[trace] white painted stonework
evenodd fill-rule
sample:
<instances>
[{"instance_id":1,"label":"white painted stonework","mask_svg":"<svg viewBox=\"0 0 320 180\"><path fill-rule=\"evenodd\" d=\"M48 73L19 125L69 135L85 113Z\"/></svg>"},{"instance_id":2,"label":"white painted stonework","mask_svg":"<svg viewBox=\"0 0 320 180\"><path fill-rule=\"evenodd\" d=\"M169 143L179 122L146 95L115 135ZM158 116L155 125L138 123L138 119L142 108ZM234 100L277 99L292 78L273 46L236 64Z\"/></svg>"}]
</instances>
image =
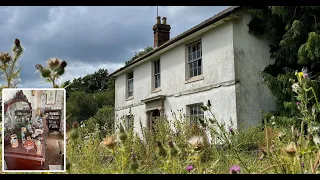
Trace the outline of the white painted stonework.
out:
<instances>
[{"instance_id":1,"label":"white painted stonework","mask_svg":"<svg viewBox=\"0 0 320 180\"><path fill-rule=\"evenodd\" d=\"M134 127L137 132L140 132L140 119L143 126L147 126L148 117L146 113L146 105L142 100L159 95L165 96L164 103L164 113L171 121L173 118L170 111L182 110L183 114L188 114L186 105L200 103L206 104L209 99L212 105L212 110L218 120L229 124L231 118L236 128L243 124L246 126L252 125L256 125L261 122L261 110L271 110L275 109L275 99L270 93L266 86L262 84L262 80L258 75L265 67L274 62L270 59L268 42L249 34L247 24L251 21L251 17L248 13L244 12L240 14L240 18L226 21L217 26L210 29L201 30L180 41L180 44L162 53L157 57L153 58L126 71L116 77L115 86L115 109L116 119L129 114L129 107L134 117ZM202 39L202 59L203 73L193 82L186 78L186 45L199 39ZM161 86L158 92L152 93L152 60L160 59ZM127 73L133 70L134 77L134 84L133 99L126 99L126 79ZM209 113L204 115L208 117Z\"/></svg>"}]
</instances>

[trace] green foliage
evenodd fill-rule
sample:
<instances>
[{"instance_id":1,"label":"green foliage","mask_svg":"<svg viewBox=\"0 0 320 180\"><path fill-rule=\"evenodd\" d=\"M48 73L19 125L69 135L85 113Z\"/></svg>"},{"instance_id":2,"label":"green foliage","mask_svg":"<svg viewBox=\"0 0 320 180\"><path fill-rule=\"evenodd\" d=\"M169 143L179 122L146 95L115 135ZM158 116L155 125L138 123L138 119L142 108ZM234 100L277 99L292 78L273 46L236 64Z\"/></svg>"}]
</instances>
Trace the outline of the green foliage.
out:
<instances>
[{"instance_id":1,"label":"green foliage","mask_svg":"<svg viewBox=\"0 0 320 180\"><path fill-rule=\"evenodd\" d=\"M99 69L99 70L91 74L89 74L83 77L73 79L72 81L69 80L64 83L64 86L68 86L66 88L66 90L68 93L69 96L71 92L78 91L82 91L88 93L92 93L104 91L109 87L109 84L108 83L110 78L107 69Z\"/></svg>"},{"instance_id":2,"label":"green foliage","mask_svg":"<svg viewBox=\"0 0 320 180\"><path fill-rule=\"evenodd\" d=\"M143 51L137 52L136 52L132 58L128 61L125 62L125 65L128 65L129 64L140 57L141 57L154 49L152 48L154 47L148 46L147 47L142 50Z\"/></svg>"},{"instance_id":3,"label":"green foliage","mask_svg":"<svg viewBox=\"0 0 320 180\"><path fill-rule=\"evenodd\" d=\"M296 117L300 114L297 110L295 95L291 90L291 83L289 83L289 79L297 79L294 76L294 70L300 70L307 67L310 76L317 76L320 70L319 51L319 46L318 46L320 38L319 33L320 20L318 14L320 14L320 7L292 6L264 6L266 7L253 8L251 11L253 15L253 19L248 25L250 30L249 32L255 35L264 35L271 40L270 49L270 57L274 59L275 63L266 67L262 73L262 75L264 82L270 90L273 95L277 98L278 112L275 116L283 116L282 118L278 117L279 119L291 121L297 119ZM313 82L314 86L319 86L319 82ZM316 93L319 90L315 89Z\"/></svg>"}]
</instances>

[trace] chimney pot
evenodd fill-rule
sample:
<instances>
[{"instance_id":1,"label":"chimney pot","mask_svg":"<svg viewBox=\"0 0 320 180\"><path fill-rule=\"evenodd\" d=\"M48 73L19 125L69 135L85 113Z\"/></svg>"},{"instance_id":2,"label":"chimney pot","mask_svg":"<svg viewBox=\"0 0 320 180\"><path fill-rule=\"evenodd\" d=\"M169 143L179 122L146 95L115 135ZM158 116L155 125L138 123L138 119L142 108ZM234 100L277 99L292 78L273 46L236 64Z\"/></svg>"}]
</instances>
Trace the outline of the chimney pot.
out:
<instances>
[{"instance_id":1,"label":"chimney pot","mask_svg":"<svg viewBox=\"0 0 320 180\"><path fill-rule=\"evenodd\" d=\"M166 20L168 18L164 17L162 19L162 24L166 25L166 23L167 25Z\"/></svg>"},{"instance_id":2,"label":"chimney pot","mask_svg":"<svg viewBox=\"0 0 320 180\"><path fill-rule=\"evenodd\" d=\"M155 24L161 24L160 19L162 18L159 16L155 19L157 19L157 23Z\"/></svg>"}]
</instances>

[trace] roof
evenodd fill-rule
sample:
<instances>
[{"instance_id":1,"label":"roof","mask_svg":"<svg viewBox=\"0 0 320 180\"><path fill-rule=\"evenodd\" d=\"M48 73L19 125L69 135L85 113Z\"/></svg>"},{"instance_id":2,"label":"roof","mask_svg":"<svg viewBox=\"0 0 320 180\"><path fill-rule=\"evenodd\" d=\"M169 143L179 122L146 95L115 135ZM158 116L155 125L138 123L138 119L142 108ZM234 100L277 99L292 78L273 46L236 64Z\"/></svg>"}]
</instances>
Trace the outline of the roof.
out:
<instances>
[{"instance_id":1,"label":"roof","mask_svg":"<svg viewBox=\"0 0 320 180\"><path fill-rule=\"evenodd\" d=\"M122 71L141 61L150 56L176 42L200 30L207 27L216 22L230 15L236 11L244 7L245 6L233 6L231 7L226 9L222 11L210 18L204 21L188 30L173 38L168 41L160 46L149 52L138 58L121 68L115 71L108 76L113 76L117 73Z\"/></svg>"}]
</instances>

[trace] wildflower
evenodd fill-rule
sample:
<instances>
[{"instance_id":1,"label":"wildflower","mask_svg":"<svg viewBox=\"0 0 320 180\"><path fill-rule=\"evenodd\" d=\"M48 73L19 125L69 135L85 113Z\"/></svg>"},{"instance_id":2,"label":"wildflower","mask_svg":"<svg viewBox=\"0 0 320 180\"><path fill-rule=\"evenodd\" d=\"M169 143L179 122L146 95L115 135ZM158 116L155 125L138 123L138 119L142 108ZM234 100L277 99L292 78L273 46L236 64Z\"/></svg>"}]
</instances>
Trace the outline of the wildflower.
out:
<instances>
[{"instance_id":1,"label":"wildflower","mask_svg":"<svg viewBox=\"0 0 320 180\"><path fill-rule=\"evenodd\" d=\"M107 146L107 148L112 149L114 148L116 144L116 140L113 134L112 136L110 136L104 139L103 141L103 145Z\"/></svg>"},{"instance_id":2,"label":"wildflower","mask_svg":"<svg viewBox=\"0 0 320 180\"><path fill-rule=\"evenodd\" d=\"M232 127L229 127L229 131L233 136L235 133Z\"/></svg>"},{"instance_id":3,"label":"wildflower","mask_svg":"<svg viewBox=\"0 0 320 180\"><path fill-rule=\"evenodd\" d=\"M131 169L135 171L138 169L139 165L138 160L137 162L136 155L134 154L132 154L132 161L130 165Z\"/></svg>"},{"instance_id":4,"label":"wildflower","mask_svg":"<svg viewBox=\"0 0 320 180\"><path fill-rule=\"evenodd\" d=\"M47 65L51 68L53 69L58 67L60 64L61 60L58 58L51 58L47 60Z\"/></svg>"},{"instance_id":5,"label":"wildflower","mask_svg":"<svg viewBox=\"0 0 320 180\"><path fill-rule=\"evenodd\" d=\"M122 125L120 125L120 129L119 138L120 140L125 141L127 138L127 134L126 134Z\"/></svg>"},{"instance_id":6,"label":"wildflower","mask_svg":"<svg viewBox=\"0 0 320 180\"><path fill-rule=\"evenodd\" d=\"M50 70L46 68L42 68L41 71L41 75L45 78L49 77L51 73L51 71Z\"/></svg>"},{"instance_id":7,"label":"wildflower","mask_svg":"<svg viewBox=\"0 0 320 180\"><path fill-rule=\"evenodd\" d=\"M20 47L20 40L19 39L15 39L15 46Z\"/></svg>"},{"instance_id":8,"label":"wildflower","mask_svg":"<svg viewBox=\"0 0 320 180\"><path fill-rule=\"evenodd\" d=\"M274 126L276 123L273 121L271 124Z\"/></svg>"},{"instance_id":9,"label":"wildflower","mask_svg":"<svg viewBox=\"0 0 320 180\"><path fill-rule=\"evenodd\" d=\"M12 60L12 58L9 53L0 53L0 61L3 61L1 62L6 63Z\"/></svg>"},{"instance_id":10,"label":"wildflower","mask_svg":"<svg viewBox=\"0 0 320 180\"><path fill-rule=\"evenodd\" d=\"M35 68L36 66L36 69L40 70L44 68L43 67L41 64L36 64Z\"/></svg>"},{"instance_id":11,"label":"wildflower","mask_svg":"<svg viewBox=\"0 0 320 180\"><path fill-rule=\"evenodd\" d=\"M229 171L231 175L232 174L238 174L242 171L241 170L240 166L235 165L231 167Z\"/></svg>"},{"instance_id":12,"label":"wildflower","mask_svg":"<svg viewBox=\"0 0 320 180\"><path fill-rule=\"evenodd\" d=\"M305 79L308 78L308 74L306 73L304 73L303 76Z\"/></svg>"},{"instance_id":13,"label":"wildflower","mask_svg":"<svg viewBox=\"0 0 320 180\"><path fill-rule=\"evenodd\" d=\"M300 105L301 103L300 102L296 102L296 105Z\"/></svg>"},{"instance_id":14,"label":"wildflower","mask_svg":"<svg viewBox=\"0 0 320 180\"><path fill-rule=\"evenodd\" d=\"M302 78L304 74L304 72L298 72L297 74L298 78Z\"/></svg>"},{"instance_id":15,"label":"wildflower","mask_svg":"<svg viewBox=\"0 0 320 180\"><path fill-rule=\"evenodd\" d=\"M191 165L190 165L186 167L186 170L189 172L193 170L195 168Z\"/></svg>"},{"instance_id":16,"label":"wildflower","mask_svg":"<svg viewBox=\"0 0 320 180\"><path fill-rule=\"evenodd\" d=\"M204 142L203 137L199 136L195 136L191 137L188 141L188 142L194 150L198 151L201 150L204 145Z\"/></svg>"},{"instance_id":17,"label":"wildflower","mask_svg":"<svg viewBox=\"0 0 320 180\"><path fill-rule=\"evenodd\" d=\"M296 83L295 82L292 86L292 90L297 93L301 90L300 86Z\"/></svg>"},{"instance_id":18,"label":"wildflower","mask_svg":"<svg viewBox=\"0 0 320 180\"><path fill-rule=\"evenodd\" d=\"M67 62L66 61L62 61L60 64L60 68L64 69L67 65Z\"/></svg>"},{"instance_id":19,"label":"wildflower","mask_svg":"<svg viewBox=\"0 0 320 180\"><path fill-rule=\"evenodd\" d=\"M168 146L169 144L170 150L170 155L172 156L176 156L178 153L178 151L175 147L172 141L169 141Z\"/></svg>"},{"instance_id":20,"label":"wildflower","mask_svg":"<svg viewBox=\"0 0 320 180\"><path fill-rule=\"evenodd\" d=\"M296 154L296 149L297 151L296 146L295 144L292 140L289 145L284 148L283 147L283 151L287 153L288 155L293 156Z\"/></svg>"},{"instance_id":21,"label":"wildflower","mask_svg":"<svg viewBox=\"0 0 320 180\"><path fill-rule=\"evenodd\" d=\"M272 115L271 120L274 120L276 118L273 116Z\"/></svg>"},{"instance_id":22,"label":"wildflower","mask_svg":"<svg viewBox=\"0 0 320 180\"><path fill-rule=\"evenodd\" d=\"M160 141L157 141L157 151L158 155L163 156L163 157L166 156L166 151L164 147L162 145Z\"/></svg>"}]
</instances>

